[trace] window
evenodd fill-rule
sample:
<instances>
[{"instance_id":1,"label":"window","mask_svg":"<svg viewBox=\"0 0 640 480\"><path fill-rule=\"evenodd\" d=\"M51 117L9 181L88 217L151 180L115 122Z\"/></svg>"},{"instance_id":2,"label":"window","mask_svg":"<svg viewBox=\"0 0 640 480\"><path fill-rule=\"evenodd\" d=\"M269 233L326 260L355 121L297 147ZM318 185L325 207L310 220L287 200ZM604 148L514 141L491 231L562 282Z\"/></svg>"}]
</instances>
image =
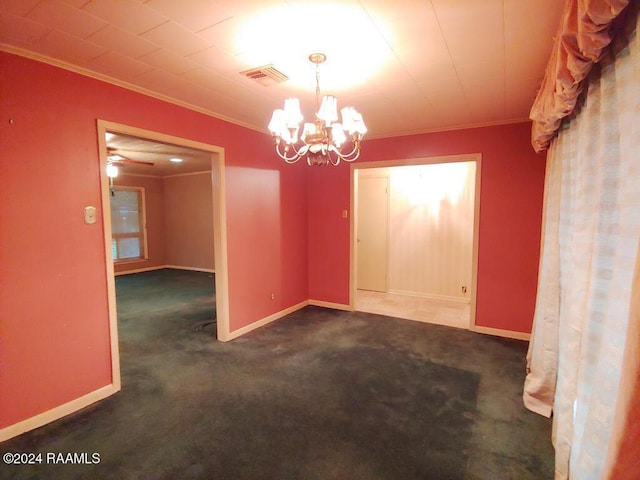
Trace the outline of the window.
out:
<instances>
[{"instance_id":1,"label":"window","mask_svg":"<svg viewBox=\"0 0 640 480\"><path fill-rule=\"evenodd\" d=\"M112 254L114 262L146 259L146 233L144 199L144 189L137 187L119 187L113 186L113 194L110 198L112 233Z\"/></svg>"}]
</instances>

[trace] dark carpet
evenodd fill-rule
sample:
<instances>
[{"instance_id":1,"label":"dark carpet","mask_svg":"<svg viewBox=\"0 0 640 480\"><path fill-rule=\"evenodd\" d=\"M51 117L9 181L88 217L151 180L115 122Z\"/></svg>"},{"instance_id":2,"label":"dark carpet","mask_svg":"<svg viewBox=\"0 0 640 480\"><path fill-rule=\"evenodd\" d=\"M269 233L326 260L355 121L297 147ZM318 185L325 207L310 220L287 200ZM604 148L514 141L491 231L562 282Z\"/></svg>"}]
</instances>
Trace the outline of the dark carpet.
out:
<instances>
[{"instance_id":1,"label":"dark carpet","mask_svg":"<svg viewBox=\"0 0 640 480\"><path fill-rule=\"evenodd\" d=\"M227 344L215 341L215 298L212 274L163 270L117 277L118 305L123 391L80 412L0 444L0 452L84 453L99 453L99 463L79 465L0 465L0 478L113 479L440 479L444 480L505 479L552 479L554 454L550 443L550 421L524 410L521 399L526 343L476 334L467 331L367 314L308 307Z\"/></svg>"}]
</instances>

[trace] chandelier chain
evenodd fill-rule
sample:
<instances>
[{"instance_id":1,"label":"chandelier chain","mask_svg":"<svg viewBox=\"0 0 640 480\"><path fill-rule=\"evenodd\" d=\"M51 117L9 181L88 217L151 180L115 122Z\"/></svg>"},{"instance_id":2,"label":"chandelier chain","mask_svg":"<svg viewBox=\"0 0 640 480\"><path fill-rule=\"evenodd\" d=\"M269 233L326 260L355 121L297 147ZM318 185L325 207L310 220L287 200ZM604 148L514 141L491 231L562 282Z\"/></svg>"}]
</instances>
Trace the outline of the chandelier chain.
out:
<instances>
[{"instance_id":1,"label":"chandelier chain","mask_svg":"<svg viewBox=\"0 0 640 480\"><path fill-rule=\"evenodd\" d=\"M320 89L320 85L319 81L320 77L319 67L319 63L315 63L316 75L316 112L320 107L320 93L321 93Z\"/></svg>"}]
</instances>

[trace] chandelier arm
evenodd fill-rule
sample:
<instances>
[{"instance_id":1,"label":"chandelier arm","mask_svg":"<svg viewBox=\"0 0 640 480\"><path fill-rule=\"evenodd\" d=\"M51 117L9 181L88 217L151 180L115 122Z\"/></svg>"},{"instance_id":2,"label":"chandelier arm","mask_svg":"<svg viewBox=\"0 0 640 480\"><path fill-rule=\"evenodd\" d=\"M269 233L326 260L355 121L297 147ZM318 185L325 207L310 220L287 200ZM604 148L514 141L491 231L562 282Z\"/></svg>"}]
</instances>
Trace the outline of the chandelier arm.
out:
<instances>
[{"instance_id":1,"label":"chandelier arm","mask_svg":"<svg viewBox=\"0 0 640 480\"><path fill-rule=\"evenodd\" d=\"M342 159L346 162L352 162L358 159L360 155L360 150L358 149L355 153L355 155L351 157L352 156L342 156ZM355 152L350 152L353 153Z\"/></svg>"},{"instance_id":2,"label":"chandelier arm","mask_svg":"<svg viewBox=\"0 0 640 480\"><path fill-rule=\"evenodd\" d=\"M281 144L277 142L275 150L279 157L285 161L286 163L291 164L295 163L300 160L305 153L300 153L303 149L299 151L295 148L295 145L291 144L288 146L293 150L294 154L291 156L286 156L286 150L283 152L280 151Z\"/></svg>"},{"instance_id":3,"label":"chandelier arm","mask_svg":"<svg viewBox=\"0 0 640 480\"><path fill-rule=\"evenodd\" d=\"M300 157L294 155L293 157L288 157L283 154L279 151L277 147L276 146L276 150L275 150L278 156L285 161L285 162L290 164L295 163L299 160Z\"/></svg>"},{"instance_id":4,"label":"chandelier arm","mask_svg":"<svg viewBox=\"0 0 640 480\"><path fill-rule=\"evenodd\" d=\"M328 156L330 161L333 166L337 166L340 162L340 160L347 162L350 162L356 159L358 157L352 158L354 159L349 159L349 157L342 154L339 149L337 149L334 145L330 145L329 148ZM334 162L332 159L330 153L333 152L336 158Z\"/></svg>"},{"instance_id":5,"label":"chandelier arm","mask_svg":"<svg viewBox=\"0 0 640 480\"><path fill-rule=\"evenodd\" d=\"M336 152L336 154L340 156L340 159L346 162L352 162L358 159L360 155L360 147L359 142L355 142L353 149L349 153L345 154L341 153L335 146L331 145L332 150Z\"/></svg>"}]
</instances>

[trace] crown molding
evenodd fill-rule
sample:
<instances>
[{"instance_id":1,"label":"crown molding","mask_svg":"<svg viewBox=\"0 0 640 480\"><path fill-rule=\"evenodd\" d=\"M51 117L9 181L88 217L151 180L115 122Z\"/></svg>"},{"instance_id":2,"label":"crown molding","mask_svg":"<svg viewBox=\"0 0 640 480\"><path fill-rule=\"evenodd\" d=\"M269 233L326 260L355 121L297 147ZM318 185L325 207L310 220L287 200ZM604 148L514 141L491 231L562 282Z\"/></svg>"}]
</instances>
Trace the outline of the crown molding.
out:
<instances>
[{"instance_id":1,"label":"crown molding","mask_svg":"<svg viewBox=\"0 0 640 480\"><path fill-rule=\"evenodd\" d=\"M521 117L523 118L518 118L496 121L482 122L443 127L431 129L424 129L385 135L384 136L378 135L367 135L368 140L400 137L416 135L464 130L487 127L508 125L522 123L529 123L532 121L527 117Z\"/></svg>"},{"instance_id":2,"label":"crown molding","mask_svg":"<svg viewBox=\"0 0 640 480\"><path fill-rule=\"evenodd\" d=\"M129 90L172 104L233 124L245 128L262 133L268 133L266 129L249 124L218 113L142 87L122 80L62 61L57 59L24 49L12 46L4 43L0 43L0 50L12 54L30 59L66 70Z\"/></svg>"}]
</instances>

